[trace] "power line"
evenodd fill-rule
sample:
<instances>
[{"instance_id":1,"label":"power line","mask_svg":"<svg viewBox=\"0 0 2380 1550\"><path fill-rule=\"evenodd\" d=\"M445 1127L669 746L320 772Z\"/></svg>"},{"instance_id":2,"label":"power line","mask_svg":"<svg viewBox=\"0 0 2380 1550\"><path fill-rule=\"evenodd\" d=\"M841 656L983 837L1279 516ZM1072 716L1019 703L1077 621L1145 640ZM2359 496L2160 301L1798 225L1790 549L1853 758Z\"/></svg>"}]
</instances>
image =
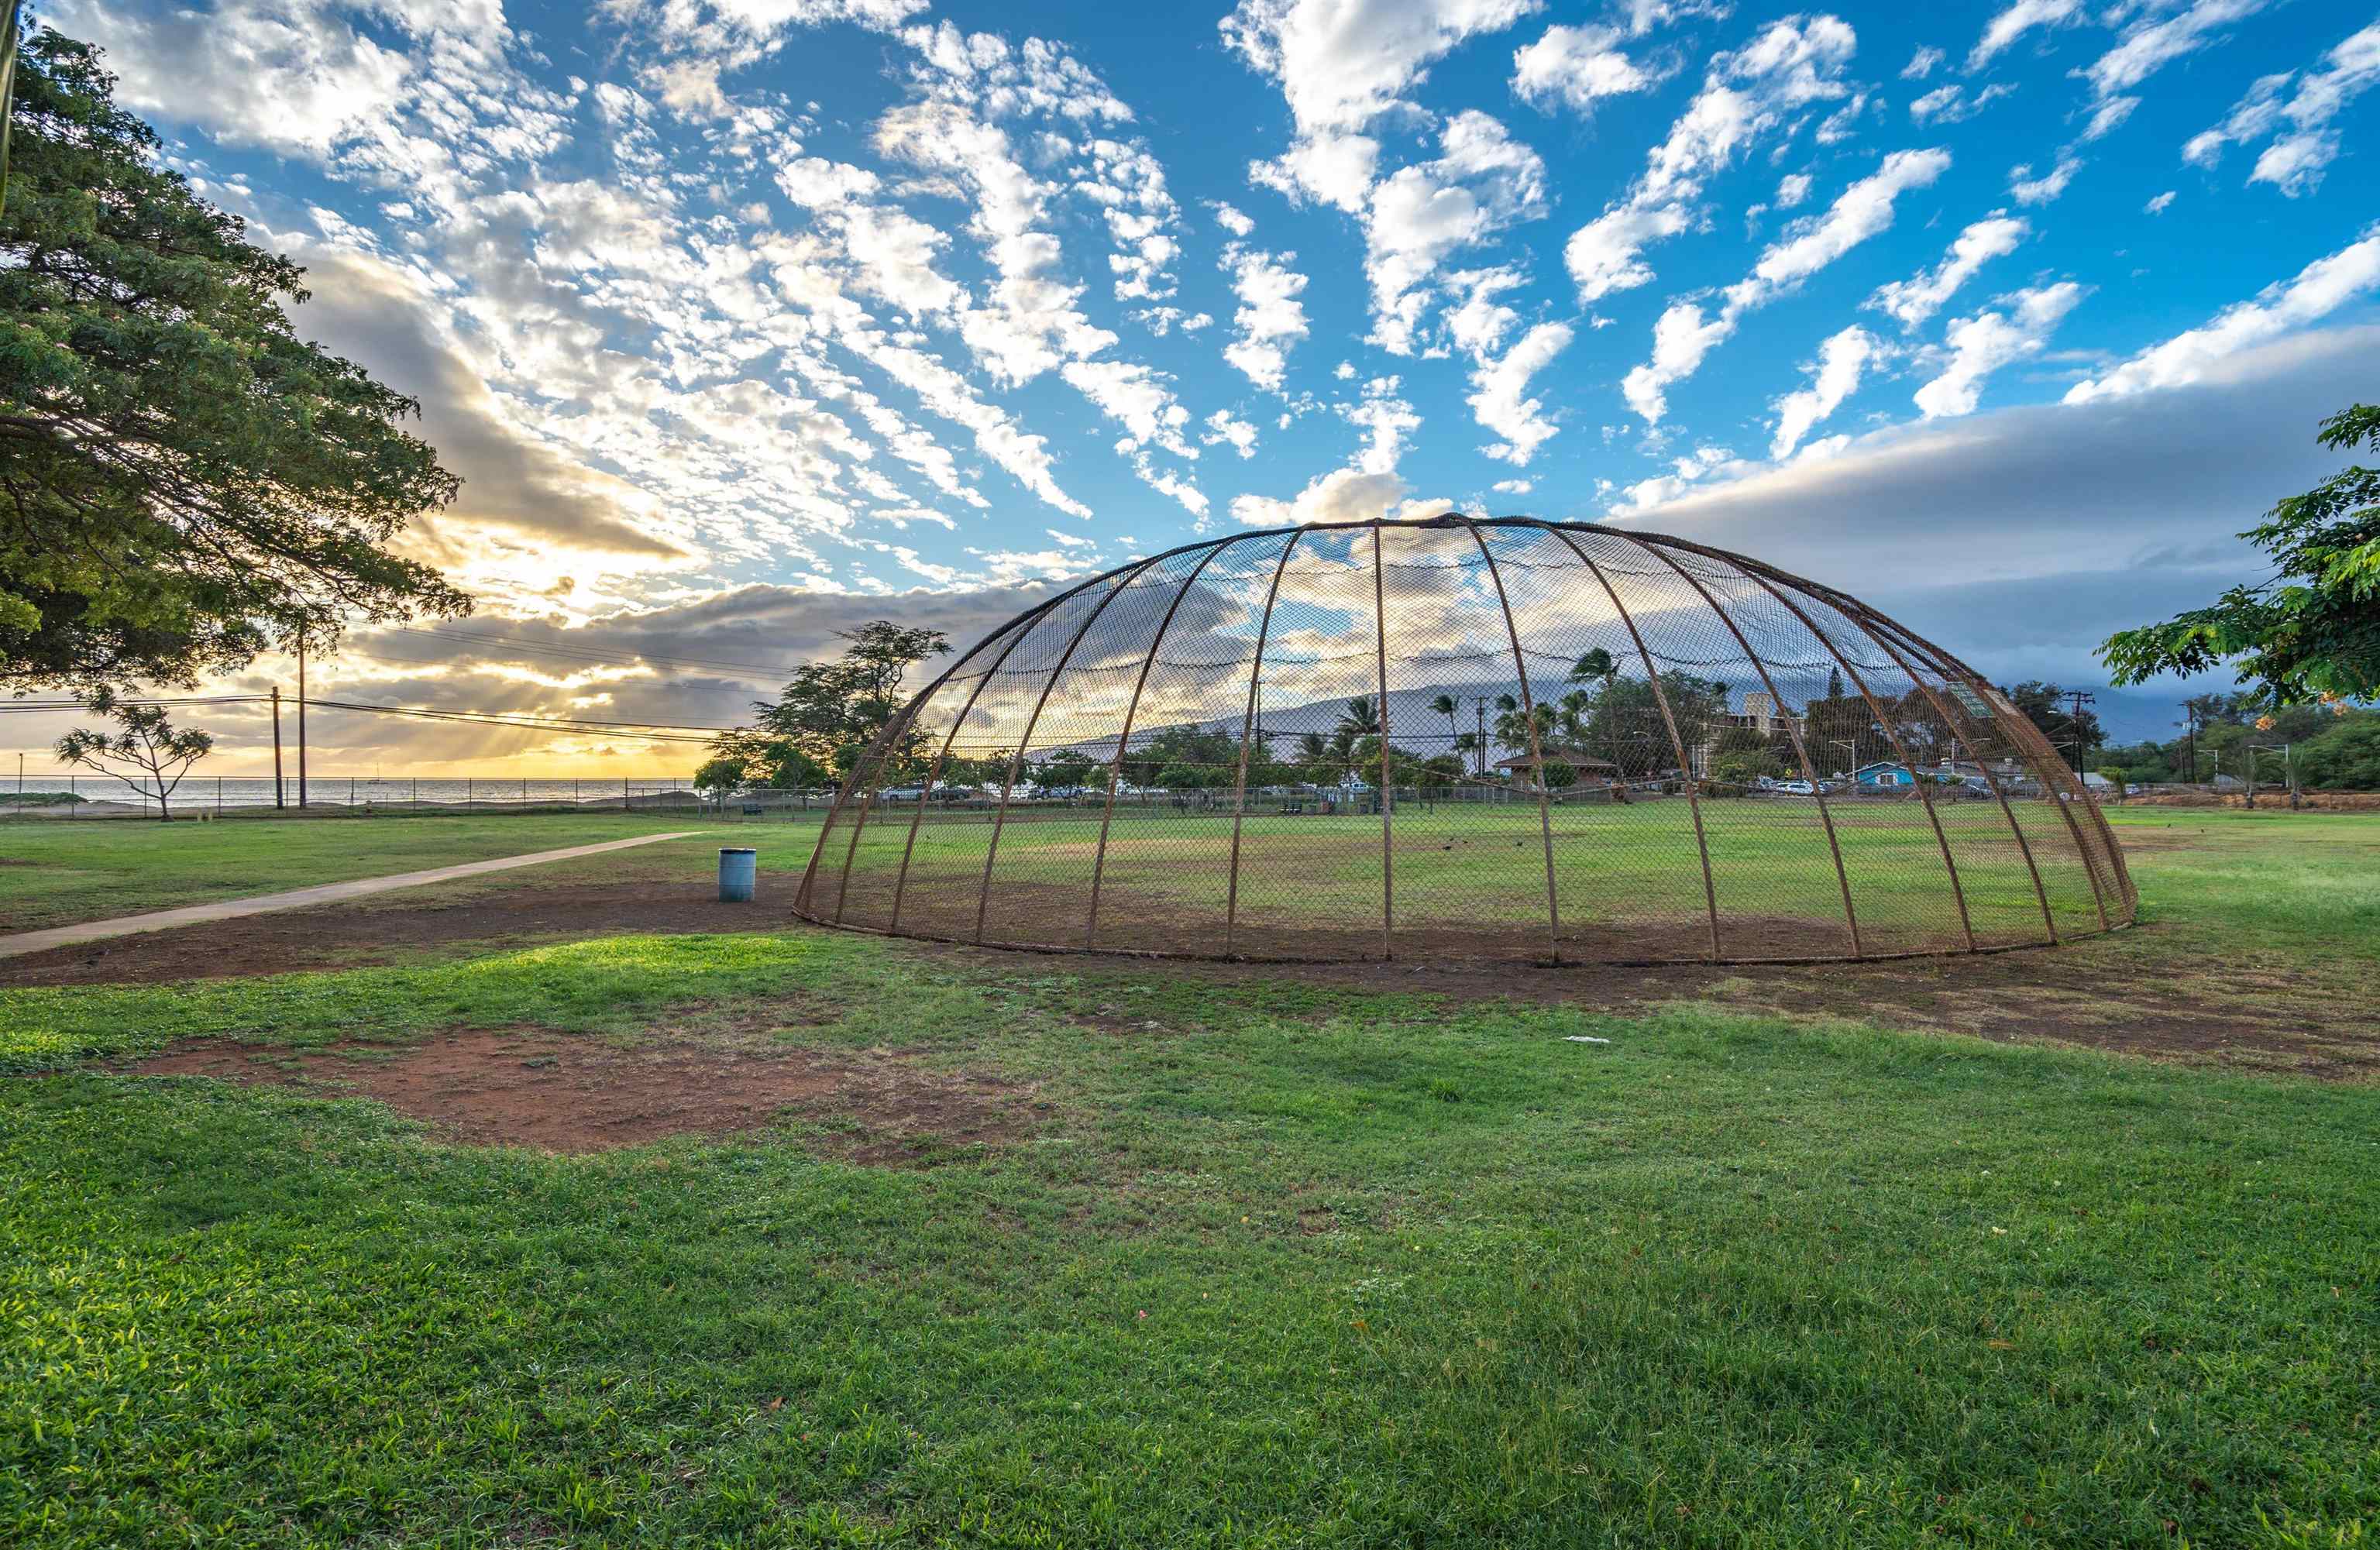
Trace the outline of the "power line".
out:
<instances>
[{"instance_id":1,"label":"power line","mask_svg":"<svg viewBox=\"0 0 2380 1550\"><path fill-rule=\"evenodd\" d=\"M540 731L595 730L612 736L660 742L707 744L714 737L735 728L540 716L529 713L498 713L418 707L391 706L310 697L306 703L312 708ZM131 706L178 707L270 703L270 696L252 695L118 700L118 704ZM0 711L87 712L89 706L70 701L21 701L0 704Z\"/></svg>"}]
</instances>

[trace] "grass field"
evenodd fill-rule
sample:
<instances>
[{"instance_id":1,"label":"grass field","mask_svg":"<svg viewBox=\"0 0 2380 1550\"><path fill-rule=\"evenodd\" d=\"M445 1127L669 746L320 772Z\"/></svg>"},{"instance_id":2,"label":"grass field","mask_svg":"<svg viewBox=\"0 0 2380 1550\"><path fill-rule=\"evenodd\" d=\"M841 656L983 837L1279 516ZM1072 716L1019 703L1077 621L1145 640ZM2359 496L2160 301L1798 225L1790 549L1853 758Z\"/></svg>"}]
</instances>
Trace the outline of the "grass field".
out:
<instances>
[{"instance_id":1,"label":"grass field","mask_svg":"<svg viewBox=\"0 0 2380 1550\"><path fill-rule=\"evenodd\" d=\"M653 833L718 826L699 817L617 814L606 816L482 816L190 823L0 823L0 931L27 930L232 898Z\"/></svg>"},{"instance_id":2,"label":"grass field","mask_svg":"<svg viewBox=\"0 0 2380 1550\"><path fill-rule=\"evenodd\" d=\"M1911 997L2053 986L2075 1018L2303 1016L2323 997L2346 1044L2380 958L2380 822L2332 815L2119 813L2143 896L2143 929L2054 953L1720 980L1623 1011L1562 1003L1561 981L1351 978L966 953L805 929L440 946L376 966L200 981L1 991L0 1156L0 1543L927 1544L2368 1544L2380 1508L2380 1089L1895 1029ZM538 1102L588 1101L596 1074L633 1067L692 1087L793 1064L839 1073L749 1134L680 1134L577 1156L455 1144L371 1100L432 1052L527 1031L542 1053L492 1057L472 1080L535 1082ZM448 902L667 881L702 858L696 840L440 889ZM997 1108L973 1141L916 1128L885 1168L863 1164L893 1121L852 1096L892 1084ZM112 1072L197 1036L232 1038L265 1085ZM1871 1023L1744 1009L1802 986Z\"/></svg>"}]
</instances>

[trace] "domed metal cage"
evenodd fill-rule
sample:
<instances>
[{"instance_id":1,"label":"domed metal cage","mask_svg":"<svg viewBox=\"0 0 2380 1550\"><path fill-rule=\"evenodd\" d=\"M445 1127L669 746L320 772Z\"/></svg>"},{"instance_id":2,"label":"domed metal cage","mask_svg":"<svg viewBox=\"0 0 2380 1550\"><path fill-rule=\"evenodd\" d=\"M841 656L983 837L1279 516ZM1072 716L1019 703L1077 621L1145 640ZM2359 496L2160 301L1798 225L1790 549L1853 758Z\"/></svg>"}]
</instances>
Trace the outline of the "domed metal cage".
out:
<instances>
[{"instance_id":1,"label":"domed metal cage","mask_svg":"<svg viewBox=\"0 0 2380 1550\"><path fill-rule=\"evenodd\" d=\"M796 913L834 926L984 945L1274 961L1446 959L1621 963L1862 959L2044 945L2130 924L2137 900L2116 840L2074 773L2008 699L1956 658L1845 595L1746 558L1676 539L1583 524L1450 515L1243 533L1153 555L1049 597L973 646L896 716L832 809L801 884Z\"/></svg>"}]
</instances>

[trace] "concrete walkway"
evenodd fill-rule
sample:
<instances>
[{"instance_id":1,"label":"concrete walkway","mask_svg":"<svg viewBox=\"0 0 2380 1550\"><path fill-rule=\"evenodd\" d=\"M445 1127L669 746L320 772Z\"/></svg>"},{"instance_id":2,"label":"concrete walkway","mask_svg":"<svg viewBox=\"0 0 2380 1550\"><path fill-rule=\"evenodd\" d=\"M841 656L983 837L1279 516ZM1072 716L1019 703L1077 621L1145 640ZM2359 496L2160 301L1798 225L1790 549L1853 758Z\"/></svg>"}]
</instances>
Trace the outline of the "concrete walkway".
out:
<instances>
[{"instance_id":1,"label":"concrete walkway","mask_svg":"<svg viewBox=\"0 0 2380 1550\"><path fill-rule=\"evenodd\" d=\"M657 834L443 866L419 871L322 885L276 893L218 902L0 937L0 957L14 956L110 938L343 901L376 893L619 850L702 833L695 830Z\"/></svg>"}]
</instances>

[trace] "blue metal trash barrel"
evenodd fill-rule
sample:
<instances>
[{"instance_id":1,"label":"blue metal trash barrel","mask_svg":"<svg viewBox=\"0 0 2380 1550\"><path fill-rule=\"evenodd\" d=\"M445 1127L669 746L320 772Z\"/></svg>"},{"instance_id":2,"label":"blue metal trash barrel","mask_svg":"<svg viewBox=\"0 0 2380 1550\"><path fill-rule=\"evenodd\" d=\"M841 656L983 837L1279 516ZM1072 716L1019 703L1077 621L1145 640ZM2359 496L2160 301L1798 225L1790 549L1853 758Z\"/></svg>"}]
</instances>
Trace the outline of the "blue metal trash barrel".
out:
<instances>
[{"instance_id":1,"label":"blue metal trash barrel","mask_svg":"<svg viewBox=\"0 0 2380 1550\"><path fill-rule=\"evenodd\" d=\"M719 853L719 899L724 902L750 902L754 899L758 854L754 848L722 848Z\"/></svg>"}]
</instances>

